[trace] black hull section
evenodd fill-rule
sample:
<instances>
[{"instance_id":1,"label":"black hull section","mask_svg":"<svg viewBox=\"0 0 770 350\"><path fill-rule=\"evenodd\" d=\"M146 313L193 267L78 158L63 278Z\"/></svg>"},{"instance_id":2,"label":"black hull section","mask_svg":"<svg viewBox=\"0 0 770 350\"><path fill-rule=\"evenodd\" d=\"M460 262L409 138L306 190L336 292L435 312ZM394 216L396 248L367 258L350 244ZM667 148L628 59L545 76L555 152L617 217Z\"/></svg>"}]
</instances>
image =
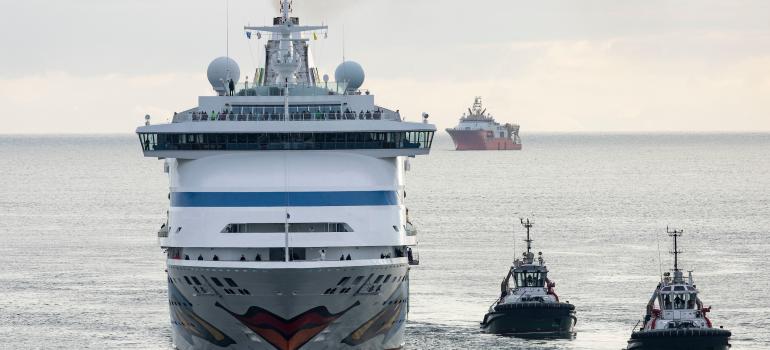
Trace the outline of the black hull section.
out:
<instances>
[{"instance_id":1,"label":"black hull section","mask_svg":"<svg viewBox=\"0 0 770 350\"><path fill-rule=\"evenodd\" d=\"M494 312L487 313L481 326L485 332L495 334L528 335L541 335L545 336L562 335L572 335L576 321L574 305L563 303L515 303L497 305Z\"/></svg>"},{"instance_id":2,"label":"black hull section","mask_svg":"<svg viewBox=\"0 0 770 350\"><path fill-rule=\"evenodd\" d=\"M657 330L633 332L628 344L627 350L725 350L730 349L729 339L732 333L722 329L664 329L662 330Z\"/></svg>"}]
</instances>

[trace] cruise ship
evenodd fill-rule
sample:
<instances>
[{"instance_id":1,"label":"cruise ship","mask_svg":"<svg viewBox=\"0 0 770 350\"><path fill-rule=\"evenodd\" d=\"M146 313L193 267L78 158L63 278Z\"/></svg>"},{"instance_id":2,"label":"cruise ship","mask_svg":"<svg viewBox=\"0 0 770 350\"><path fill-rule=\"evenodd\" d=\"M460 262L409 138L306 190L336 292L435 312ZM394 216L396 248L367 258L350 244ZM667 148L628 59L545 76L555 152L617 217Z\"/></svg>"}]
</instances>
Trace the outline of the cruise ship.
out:
<instances>
[{"instance_id":1,"label":"cruise ship","mask_svg":"<svg viewBox=\"0 0 770 350\"><path fill-rule=\"evenodd\" d=\"M456 127L445 129L451 135L457 151L470 150L522 150L522 144L519 135L520 126L515 124L506 124L502 125L496 121L492 116L486 113L486 109L482 105L482 101L481 97L476 97L473 106L468 109L468 114L464 114L460 119L459 123Z\"/></svg>"},{"instance_id":2,"label":"cruise ship","mask_svg":"<svg viewBox=\"0 0 770 350\"><path fill-rule=\"evenodd\" d=\"M405 172L410 170L410 158L429 154L435 129L424 114L422 122L406 122L399 112L375 104L375 95L361 89L365 76L361 65L348 60L338 65L333 83L313 65L309 47L313 40L326 36L327 26L304 26L291 13L292 1L282 0L280 17L274 18L272 26L244 27L248 37L264 38L265 62L251 81L240 82L240 67L229 57L216 58L208 68L208 79L215 93L199 97L197 107L175 114L169 123L153 124L149 116L137 132L144 156L161 159L169 181L169 210L157 237L166 256L169 307L173 346L179 349L399 349L405 345L404 332L409 306L409 268L419 263L416 230L409 220L406 206Z\"/></svg>"}]
</instances>

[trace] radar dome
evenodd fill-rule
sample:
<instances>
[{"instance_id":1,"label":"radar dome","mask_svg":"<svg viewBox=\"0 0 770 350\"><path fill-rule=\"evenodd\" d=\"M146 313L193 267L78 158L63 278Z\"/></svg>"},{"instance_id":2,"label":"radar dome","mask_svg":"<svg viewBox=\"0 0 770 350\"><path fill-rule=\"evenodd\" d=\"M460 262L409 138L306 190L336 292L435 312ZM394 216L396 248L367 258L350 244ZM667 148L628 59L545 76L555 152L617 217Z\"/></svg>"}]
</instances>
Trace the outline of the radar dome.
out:
<instances>
[{"instance_id":1,"label":"radar dome","mask_svg":"<svg viewBox=\"0 0 770 350\"><path fill-rule=\"evenodd\" d=\"M228 89L228 81L231 80L236 84L238 83L240 76L240 70L238 64L232 59L228 57L219 57L212 61L208 67L207 74L208 79L214 90L221 94L225 94Z\"/></svg>"},{"instance_id":2,"label":"radar dome","mask_svg":"<svg viewBox=\"0 0 770 350\"><path fill-rule=\"evenodd\" d=\"M351 61L345 61L337 67L335 74L335 78L338 83L347 83L346 89L350 91L359 89L363 85L365 78L365 73L361 65L355 62Z\"/></svg>"}]
</instances>

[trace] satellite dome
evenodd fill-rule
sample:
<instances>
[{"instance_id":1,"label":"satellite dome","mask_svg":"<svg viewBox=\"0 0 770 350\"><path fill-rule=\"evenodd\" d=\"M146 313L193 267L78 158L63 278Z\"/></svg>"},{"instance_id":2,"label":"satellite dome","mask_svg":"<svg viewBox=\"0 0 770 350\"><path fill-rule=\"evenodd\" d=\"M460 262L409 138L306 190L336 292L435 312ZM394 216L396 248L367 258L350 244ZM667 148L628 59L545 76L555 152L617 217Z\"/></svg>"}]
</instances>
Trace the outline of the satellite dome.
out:
<instances>
[{"instance_id":1,"label":"satellite dome","mask_svg":"<svg viewBox=\"0 0 770 350\"><path fill-rule=\"evenodd\" d=\"M219 57L212 61L208 67L207 74L208 79L214 90L221 94L225 94L227 91L228 81L231 80L236 84L238 83L240 76L240 70L238 64L232 59L228 57Z\"/></svg>"},{"instance_id":2,"label":"satellite dome","mask_svg":"<svg viewBox=\"0 0 770 350\"><path fill-rule=\"evenodd\" d=\"M346 90L350 91L359 89L363 85L365 78L365 73L361 65L352 61L345 61L336 68L335 73L335 78L338 83L347 83Z\"/></svg>"}]
</instances>

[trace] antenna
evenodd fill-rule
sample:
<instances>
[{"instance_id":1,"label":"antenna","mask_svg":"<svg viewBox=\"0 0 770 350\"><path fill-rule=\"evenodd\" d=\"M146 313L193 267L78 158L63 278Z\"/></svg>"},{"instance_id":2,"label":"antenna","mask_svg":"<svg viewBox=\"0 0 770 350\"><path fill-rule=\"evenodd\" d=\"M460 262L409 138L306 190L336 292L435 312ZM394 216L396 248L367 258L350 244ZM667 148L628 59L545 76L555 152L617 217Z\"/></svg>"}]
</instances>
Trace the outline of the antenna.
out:
<instances>
[{"instance_id":1,"label":"antenna","mask_svg":"<svg viewBox=\"0 0 770 350\"><path fill-rule=\"evenodd\" d=\"M281 2L281 11L284 22L285 23L290 23L290 12L292 12L292 1L290 0L280 0Z\"/></svg>"},{"instance_id":2,"label":"antenna","mask_svg":"<svg viewBox=\"0 0 770 350\"><path fill-rule=\"evenodd\" d=\"M345 37L346 39L345 32L345 26L343 23L342 34L342 61L345 62L346 56L346 48Z\"/></svg>"},{"instance_id":3,"label":"antenna","mask_svg":"<svg viewBox=\"0 0 770 350\"><path fill-rule=\"evenodd\" d=\"M682 236L683 230L670 229L667 226L667 232L670 237L673 237L673 249L670 253L674 255L674 271L677 272L679 271L678 264L678 255L684 252L678 249L678 243L677 239Z\"/></svg>"},{"instance_id":4,"label":"antenna","mask_svg":"<svg viewBox=\"0 0 770 350\"><path fill-rule=\"evenodd\" d=\"M516 260L517 253L516 246L516 231L515 226L513 230L512 229L513 239L513 246L514 256L514 260Z\"/></svg>"},{"instance_id":5,"label":"antenna","mask_svg":"<svg viewBox=\"0 0 770 350\"><path fill-rule=\"evenodd\" d=\"M229 57L229 0L226 0L226 57L230 58ZM228 67L229 69L229 64Z\"/></svg>"},{"instance_id":6,"label":"antenna","mask_svg":"<svg viewBox=\"0 0 770 350\"><path fill-rule=\"evenodd\" d=\"M659 235L657 233L656 236L656 240L658 249L659 265L659 270L661 282L663 282L662 262L662 258L661 254L660 243Z\"/></svg>"}]
</instances>

